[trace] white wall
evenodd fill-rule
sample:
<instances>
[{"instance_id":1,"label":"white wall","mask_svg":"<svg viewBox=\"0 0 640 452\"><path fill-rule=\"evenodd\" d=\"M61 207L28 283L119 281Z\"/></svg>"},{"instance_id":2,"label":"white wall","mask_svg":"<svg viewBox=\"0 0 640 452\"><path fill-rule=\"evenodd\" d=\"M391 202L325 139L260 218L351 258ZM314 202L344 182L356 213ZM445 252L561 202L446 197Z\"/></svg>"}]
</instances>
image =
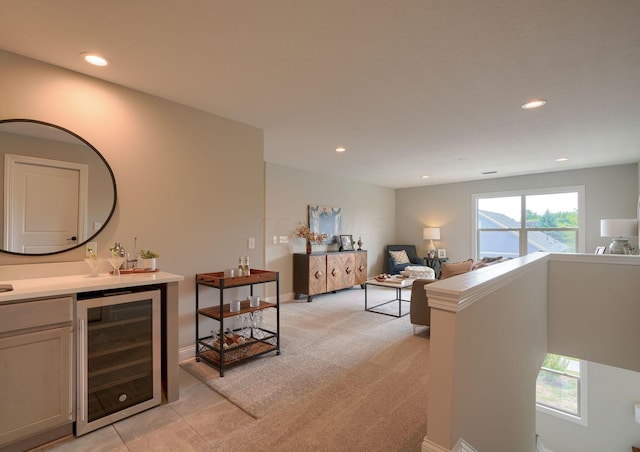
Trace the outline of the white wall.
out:
<instances>
[{"instance_id":1,"label":"white wall","mask_svg":"<svg viewBox=\"0 0 640 452\"><path fill-rule=\"evenodd\" d=\"M328 205L342 208L342 234L352 234L355 241L362 236L363 246L368 252L368 273L372 276L383 271L384 246L395 241L395 190L340 178L300 170L272 163L266 163L266 221L265 226L266 264L269 269L281 272L281 294L291 297L293 289L293 260L292 253L305 253L305 240L292 237L292 232L299 221L308 222L307 205ZM273 244L272 236L289 236L289 244ZM320 251L327 247L314 245L314 250Z\"/></svg>"},{"instance_id":2,"label":"white wall","mask_svg":"<svg viewBox=\"0 0 640 452\"><path fill-rule=\"evenodd\" d=\"M640 425L635 422L633 405L640 402L640 373L595 363L588 363L587 403L588 407L588 426L582 426L538 411L536 419L537 432L541 437L545 447L555 452L630 452L632 445L640 448Z\"/></svg>"},{"instance_id":3,"label":"white wall","mask_svg":"<svg viewBox=\"0 0 640 452\"><path fill-rule=\"evenodd\" d=\"M99 256L107 257L109 244L119 240L129 249L133 248L134 237L138 237L138 248L150 248L160 253L159 266L162 270L186 276L180 286L180 347L192 346L194 342L195 273L218 271L237 266L238 255L249 255L254 268L263 267L264 170L262 130L89 77L5 52L0 51L0 118L30 118L57 124L79 134L103 154L114 172L118 188L118 204L112 220L97 239ZM41 257L0 254L0 264L78 261L84 258L84 248L59 254ZM247 237L256 237L256 249L247 251Z\"/></svg>"},{"instance_id":4,"label":"white wall","mask_svg":"<svg viewBox=\"0 0 640 452\"><path fill-rule=\"evenodd\" d=\"M472 242L472 195L479 193L580 185L585 185L586 211L586 252L593 252L598 245L608 245L611 240L600 237L600 218L635 218L638 200L638 164L623 165L557 172L516 177L498 178L479 181L402 189L397 190L396 205L396 228L398 241L415 244L424 250L425 243L422 239L422 229L424 225L440 226L442 240L435 243L437 248L445 248L450 261L458 261L473 257ZM638 240L630 241L635 248Z\"/></svg>"}]
</instances>

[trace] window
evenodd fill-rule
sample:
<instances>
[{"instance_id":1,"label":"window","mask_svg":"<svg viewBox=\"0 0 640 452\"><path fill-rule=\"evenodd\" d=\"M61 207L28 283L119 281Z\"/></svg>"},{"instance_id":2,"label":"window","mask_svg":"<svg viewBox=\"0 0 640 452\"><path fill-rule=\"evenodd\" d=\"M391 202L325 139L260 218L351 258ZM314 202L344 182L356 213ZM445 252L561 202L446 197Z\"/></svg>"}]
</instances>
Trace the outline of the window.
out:
<instances>
[{"instance_id":1,"label":"window","mask_svg":"<svg viewBox=\"0 0 640 452\"><path fill-rule=\"evenodd\" d=\"M486 257L516 257L539 251L581 253L584 249L583 219L584 215L584 186L542 190L532 190L519 192L497 193L474 195L475 232L474 237L475 256L479 259Z\"/></svg>"},{"instance_id":2,"label":"window","mask_svg":"<svg viewBox=\"0 0 640 452\"><path fill-rule=\"evenodd\" d=\"M536 404L539 411L586 425L586 362L581 360L554 354L547 354L537 378L536 385Z\"/></svg>"}]
</instances>

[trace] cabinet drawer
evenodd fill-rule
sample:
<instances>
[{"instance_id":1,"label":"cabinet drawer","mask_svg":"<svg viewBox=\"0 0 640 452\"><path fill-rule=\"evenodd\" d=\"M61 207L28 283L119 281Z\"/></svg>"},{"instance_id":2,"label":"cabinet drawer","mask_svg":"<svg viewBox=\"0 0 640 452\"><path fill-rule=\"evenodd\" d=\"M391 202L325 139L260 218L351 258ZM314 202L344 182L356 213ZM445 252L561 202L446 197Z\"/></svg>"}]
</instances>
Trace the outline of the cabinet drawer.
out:
<instances>
[{"instance_id":1,"label":"cabinet drawer","mask_svg":"<svg viewBox=\"0 0 640 452\"><path fill-rule=\"evenodd\" d=\"M69 296L42 300L21 302L17 303L0 305L0 333L55 324L72 322L73 316L73 298Z\"/></svg>"}]
</instances>

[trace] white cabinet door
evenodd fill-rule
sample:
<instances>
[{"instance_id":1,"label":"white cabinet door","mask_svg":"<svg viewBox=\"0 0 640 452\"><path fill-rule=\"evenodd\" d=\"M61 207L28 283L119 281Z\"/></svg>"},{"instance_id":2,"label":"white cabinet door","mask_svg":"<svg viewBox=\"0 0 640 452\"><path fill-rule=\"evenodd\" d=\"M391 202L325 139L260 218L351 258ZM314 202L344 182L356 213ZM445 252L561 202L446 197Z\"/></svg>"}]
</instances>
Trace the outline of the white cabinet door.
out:
<instances>
[{"instance_id":1,"label":"white cabinet door","mask_svg":"<svg viewBox=\"0 0 640 452\"><path fill-rule=\"evenodd\" d=\"M63 327L0 338L0 447L4 445L47 429L63 425L73 421L72 360L72 327Z\"/></svg>"}]
</instances>

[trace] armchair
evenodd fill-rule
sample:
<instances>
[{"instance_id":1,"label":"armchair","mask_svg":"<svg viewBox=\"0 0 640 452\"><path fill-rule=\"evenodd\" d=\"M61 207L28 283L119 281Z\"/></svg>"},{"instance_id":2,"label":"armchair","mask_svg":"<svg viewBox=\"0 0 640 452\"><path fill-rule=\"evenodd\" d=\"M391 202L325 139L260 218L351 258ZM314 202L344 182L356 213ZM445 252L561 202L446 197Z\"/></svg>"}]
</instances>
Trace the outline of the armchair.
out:
<instances>
[{"instance_id":1,"label":"armchair","mask_svg":"<svg viewBox=\"0 0 640 452\"><path fill-rule=\"evenodd\" d=\"M389 274L399 274L406 267L412 265L426 266L426 260L418 256L416 252L416 247L413 245L387 245L386 249L387 251L387 266ZM409 262L405 263L397 263L389 251L401 251L403 250L406 252Z\"/></svg>"}]
</instances>

